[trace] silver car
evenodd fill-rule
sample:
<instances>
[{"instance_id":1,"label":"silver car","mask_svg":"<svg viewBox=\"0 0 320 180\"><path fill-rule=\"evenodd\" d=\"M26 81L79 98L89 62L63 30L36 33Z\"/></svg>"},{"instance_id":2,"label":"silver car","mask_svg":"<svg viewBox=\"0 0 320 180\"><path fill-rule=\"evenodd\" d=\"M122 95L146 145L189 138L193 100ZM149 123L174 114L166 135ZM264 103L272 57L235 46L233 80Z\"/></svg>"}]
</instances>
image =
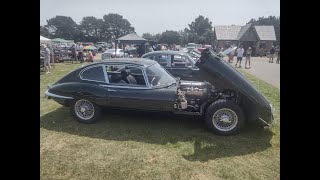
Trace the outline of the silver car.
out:
<instances>
[{"instance_id":1,"label":"silver car","mask_svg":"<svg viewBox=\"0 0 320 180\"><path fill-rule=\"evenodd\" d=\"M124 50L122 49L116 49L118 50L113 49L109 49L103 53L102 53L101 57L103 61L103 59L118 58L121 57L125 57L128 55L126 53L126 56L124 54Z\"/></svg>"}]
</instances>

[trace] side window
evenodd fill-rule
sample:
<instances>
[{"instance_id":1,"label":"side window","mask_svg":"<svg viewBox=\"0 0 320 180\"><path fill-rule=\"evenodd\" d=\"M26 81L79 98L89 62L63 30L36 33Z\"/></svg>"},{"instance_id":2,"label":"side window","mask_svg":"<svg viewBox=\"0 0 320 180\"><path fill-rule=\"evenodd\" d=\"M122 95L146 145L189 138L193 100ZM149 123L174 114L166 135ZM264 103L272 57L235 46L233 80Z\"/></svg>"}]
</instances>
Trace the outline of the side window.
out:
<instances>
[{"instance_id":1,"label":"side window","mask_svg":"<svg viewBox=\"0 0 320 180\"><path fill-rule=\"evenodd\" d=\"M81 73L80 78L83 80L96 81L101 82L105 82L105 77L104 75L102 66L95 66L97 67L93 67L85 70Z\"/></svg>"},{"instance_id":2,"label":"side window","mask_svg":"<svg viewBox=\"0 0 320 180\"><path fill-rule=\"evenodd\" d=\"M151 55L146 57L145 58L153 60L155 58L153 57L155 56Z\"/></svg>"},{"instance_id":3,"label":"side window","mask_svg":"<svg viewBox=\"0 0 320 180\"><path fill-rule=\"evenodd\" d=\"M157 61L161 66L167 67L168 63L167 62L170 58L171 60L171 55L165 55L157 54L159 55L155 55L153 60Z\"/></svg>"},{"instance_id":4,"label":"side window","mask_svg":"<svg viewBox=\"0 0 320 180\"><path fill-rule=\"evenodd\" d=\"M129 66L120 65L116 66L106 66L107 73L108 79L110 84L125 86L146 86L146 85L143 72L141 68L133 66Z\"/></svg>"}]
</instances>

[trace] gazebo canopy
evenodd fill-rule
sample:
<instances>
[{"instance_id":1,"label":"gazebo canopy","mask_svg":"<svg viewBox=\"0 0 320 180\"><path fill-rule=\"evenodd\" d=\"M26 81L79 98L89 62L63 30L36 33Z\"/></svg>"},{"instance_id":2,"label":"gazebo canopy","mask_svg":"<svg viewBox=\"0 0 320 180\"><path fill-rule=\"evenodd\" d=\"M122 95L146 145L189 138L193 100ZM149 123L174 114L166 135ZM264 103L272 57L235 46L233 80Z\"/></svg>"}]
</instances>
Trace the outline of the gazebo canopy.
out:
<instances>
[{"instance_id":1,"label":"gazebo canopy","mask_svg":"<svg viewBox=\"0 0 320 180\"><path fill-rule=\"evenodd\" d=\"M40 43L50 43L51 41L51 39L46 38L40 35Z\"/></svg>"},{"instance_id":2,"label":"gazebo canopy","mask_svg":"<svg viewBox=\"0 0 320 180\"><path fill-rule=\"evenodd\" d=\"M116 43L119 44L142 44L146 42L146 39L143 38L139 36L135 33L131 33L117 39L116 38Z\"/></svg>"}]
</instances>

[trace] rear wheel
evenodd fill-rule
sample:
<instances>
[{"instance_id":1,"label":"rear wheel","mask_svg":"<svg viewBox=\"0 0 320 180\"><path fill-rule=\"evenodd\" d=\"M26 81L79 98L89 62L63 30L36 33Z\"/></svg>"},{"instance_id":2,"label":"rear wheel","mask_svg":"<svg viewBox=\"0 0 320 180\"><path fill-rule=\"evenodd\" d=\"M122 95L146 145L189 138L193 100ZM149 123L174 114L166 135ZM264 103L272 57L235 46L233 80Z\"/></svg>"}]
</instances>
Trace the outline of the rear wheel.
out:
<instances>
[{"instance_id":1,"label":"rear wheel","mask_svg":"<svg viewBox=\"0 0 320 180\"><path fill-rule=\"evenodd\" d=\"M231 135L239 133L240 129L244 126L244 115L242 110L237 104L232 101L223 99L222 99L212 103L208 108L206 112L205 119L206 126L216 134L221 135Z\"/></svg>"},{"instance_id":2,"label":"rear wheel","mask_svg":"<svg viewBox=\"0 0 320 180\"><path fill-rule=\"evenodd\" d=\"M82 123L93 123L96 121L97 121L101 114L101 108L88 100L84 99L81 99L73 102L71 107L70 108L71 113L76 120Z\"/></svg>"}]
</instances>

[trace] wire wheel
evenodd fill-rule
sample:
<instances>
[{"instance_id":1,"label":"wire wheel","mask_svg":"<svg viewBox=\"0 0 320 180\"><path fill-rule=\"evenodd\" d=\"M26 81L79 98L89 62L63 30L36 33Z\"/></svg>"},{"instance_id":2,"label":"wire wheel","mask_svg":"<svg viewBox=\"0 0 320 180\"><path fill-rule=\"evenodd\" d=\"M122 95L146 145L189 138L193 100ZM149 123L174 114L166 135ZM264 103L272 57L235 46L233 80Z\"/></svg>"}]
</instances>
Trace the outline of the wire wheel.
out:
<instances>
[{"instance_id":1,"label":"wire wheel","mask_svg":"<svg viewBox=\"0 0 320 180\"><path fill-rule=\"evenodd\" d=\"M85 120L89 120L93 117L95 112L94 105L90 102L88 100L82 99L80 100L79 100L75 103L74 108L75 113L80 119Z\"/></svg>"},{"instance_id":2,"label":"wire wheel","mask_svg":"<svg viewBox=\"0 0 320 180\"><path fill-rule=\"evenodd\" d=\"M217 110L214 114L212 118L212 122L215 128L219 130L220 131L230 131L234 129L237 125L238 121L238 117L236 113L232 110L227 108L224 108Z\"/></svg>"}]
</instances>

